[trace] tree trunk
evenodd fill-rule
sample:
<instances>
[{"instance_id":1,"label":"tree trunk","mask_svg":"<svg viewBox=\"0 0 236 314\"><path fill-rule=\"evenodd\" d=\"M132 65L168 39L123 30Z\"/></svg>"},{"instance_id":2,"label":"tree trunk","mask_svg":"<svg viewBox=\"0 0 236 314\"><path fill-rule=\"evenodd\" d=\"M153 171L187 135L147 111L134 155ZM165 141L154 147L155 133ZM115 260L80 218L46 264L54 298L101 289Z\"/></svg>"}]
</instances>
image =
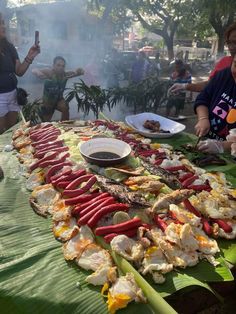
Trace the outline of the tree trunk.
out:
<instances>
[{"instance_id":1,"label":"tree trunk","mask_svg":"<svg viewBox=\"0 0 236 314\"><path fill-rule=\"evenodd\" d=\"M224 53L224 34L222 33L223 34L218 34L218 47L217 52L220 56L221 55Z\"/></svg>"},{"instance_id":2,"label":"tree trunk","mask_svg":"<svg viewBox=\"0 0 236 314\"><path fill-rule=\"evenodd\" d=\"M168 56L168 60L170 61L174 59L174 54L173 43L173 39L169 38L170 37L163 36L163 38L167 47Z\"/></svg>"}]
</instances>

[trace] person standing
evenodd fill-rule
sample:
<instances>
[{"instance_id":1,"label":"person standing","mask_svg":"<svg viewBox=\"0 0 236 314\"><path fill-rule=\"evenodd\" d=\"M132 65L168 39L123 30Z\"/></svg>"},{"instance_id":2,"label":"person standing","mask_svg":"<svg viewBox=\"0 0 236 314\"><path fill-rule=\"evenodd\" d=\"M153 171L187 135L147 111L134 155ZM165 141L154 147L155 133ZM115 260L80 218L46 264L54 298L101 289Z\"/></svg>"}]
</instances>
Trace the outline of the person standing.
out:
<instances>
[{"instance_id":1,"label":"person standing","mask_svg":"<svg viewBox=\"0 0 236 314\"><path fill-rule=\"evenodd\" d=\"M36 56L40 53L40 49L39 45L34 45L29 49L28 53L23 62L20 62L18 54L15 48L8 40L6 36L6 30L3 17L0 12L0 134L11 127L17 123L18 113L21 110L17 102L17 80L16 76L23 76Z\"/></svg>"},{"instance_id":2,"label":"person standing","mask_svg":"<svg viewBox=\"0 0 236 314\"><path fill-rule=\"evenodd\" d=\"M139 51L137 59L134 63L132 67L131 74L131 83L138 84L148 76L150 71L150 63L146 56L145 52L143 51Z\"/></svg>"},{"instance_id":3,"label":"person standing","mask_svg":"<svg viewBox=\"0 0 236 314\"><path fill-rule=\"evenodd\" d=\"M180 113L184 108L186 93L183 91L176 91L178 92L169 94L169 96L166 109L166 116L169 118L172 107L175 107L175 112L174 116L170 117L171 119L176 120L180 120L181 118ZM189 71L188 72L182 60L176 60L175 63L175 69L170 78L172 84L181 83L179 84L184 84L191 83L191 75Z\"/></svg>"},{"instance_id":4,"label":"person standing","mask_svg":"<svg viewBox=\"0 0 236 314\"><path fill-rule=\"evenodd\" d=\"M43 98L43 103L41 107L40 113L40 117L43 122L51 121L53 114L56 109L62 113L61 117L61 121L69 120L69 106L66 102L63 95L66 85L68 79L78 76L83 75L84 73L83 69L79 68L73 71L65 71L66 62L64 58L60 56L56 56L53 61L53 68L37 69L33 69L32 72L33 74L42 79L45 79L44 83Z\"/></svg>"},{"instance_id":5,"label":"person standing","mask_svg":"<svg viewBox=\"0 0 236 314\"><path fill-rule=\"evenodd\" d=\"M210 74L209 79L212 79L215 75L218 72L226 68L231 66L232 61L236 53L236 22L232 23L227 29L225 33L225 42L228 47L230 54L230 56L225 56L220 59L216 64L214 68ZM178 91L185 90L193 92L200 92L205 88L208 83L209 80L205 80L197 83L192 83L188 84L178 83L174 84L169 90L169 92L173 92L174 93Z\"/></svg>"}]
</instances>

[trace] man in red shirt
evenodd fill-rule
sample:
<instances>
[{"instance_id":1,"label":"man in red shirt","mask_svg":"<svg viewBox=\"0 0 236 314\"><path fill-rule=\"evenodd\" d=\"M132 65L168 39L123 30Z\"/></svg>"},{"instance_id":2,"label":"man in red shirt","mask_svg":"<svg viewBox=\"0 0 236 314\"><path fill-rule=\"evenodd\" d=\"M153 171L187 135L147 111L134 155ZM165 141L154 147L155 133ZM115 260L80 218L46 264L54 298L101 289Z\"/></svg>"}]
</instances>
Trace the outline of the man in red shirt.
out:
<instances>
[{"instance_id":1,"label":"man in red shirt","mask_svg":"<svg viewBox=\"0 0 236 314\"><path fill-rule=\"evenodd\" d=\"M236 53L236 22L232 23L227 29L225 33L225 41L229 49L230 55L231 56L226 56L220 59L218 63L215 66L209 77L210 80L217 72L218 72L226 68L226 67L230 67L234 56ZM203 90L207 84L208 80L207 81L197 82L199 83L184 84L180 84L178 83L173 85L169 90L169 92L174 93L178 91L185 90L195 92L199 92Z\"/></svg>"}]
</instances>

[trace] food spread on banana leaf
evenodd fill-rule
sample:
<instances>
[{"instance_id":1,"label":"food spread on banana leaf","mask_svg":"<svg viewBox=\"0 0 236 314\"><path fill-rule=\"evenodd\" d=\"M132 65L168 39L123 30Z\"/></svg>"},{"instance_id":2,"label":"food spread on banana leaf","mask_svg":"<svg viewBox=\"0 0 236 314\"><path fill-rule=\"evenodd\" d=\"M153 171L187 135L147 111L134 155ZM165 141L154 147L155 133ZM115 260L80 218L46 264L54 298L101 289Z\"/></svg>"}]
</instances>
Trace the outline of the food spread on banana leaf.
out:
<instances>
[{"instance_id":1,"label":"food spread on banana leaf","mask_svg":"<svg viewBox=\"0 0 236 314\"><path fill-rule=\"evenodd\" d=\"M30 203L35 212L44 217L51 217L53 222L53 231L55 238L63 243L63 252L65 260L74 260L78 266L92 272L86 279L89 284L102 286L102 295L106 297L109 312L114 313L119 309L127 306L129 302L146 302L147 297L139 288L132 273L121 276L109 252L96 242L97 236L102 237L105 242L110 244L111 250L130 262L143 276L150 274L157 285L165 282L165 274L180 268L193 267L203 259L217 267L216 254L220 251L217 242L217 238L236 239L236 192L228 183L223 173L209 172L194 165L181 153L174 151L169 144L154 144L149 140L138 135L122 124L103 120L94 121L65 123L43 123L33 127L24 125L13 133L13 145L18 152L18 160L25 166L26 187L31 192ZM79 145L93 137L105 134L127 142L132 147L132 154L125 164L104 168L87 164L79 153Z\"/></svg>"}]
</instances>

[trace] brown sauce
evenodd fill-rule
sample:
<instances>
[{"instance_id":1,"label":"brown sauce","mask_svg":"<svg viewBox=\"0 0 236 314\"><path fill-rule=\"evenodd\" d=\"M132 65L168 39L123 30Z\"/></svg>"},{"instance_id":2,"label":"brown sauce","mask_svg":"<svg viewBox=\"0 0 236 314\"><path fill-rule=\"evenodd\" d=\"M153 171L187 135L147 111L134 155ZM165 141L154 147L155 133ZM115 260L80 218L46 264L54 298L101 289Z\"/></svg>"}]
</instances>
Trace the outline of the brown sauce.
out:
<instances>
[{"instance_id":1,"label":"brown sauce","mask_svg":"<svg viewBox=\"0 0 236 314\"><path fill-rule=\"evenodd\" d=\"M96 152L89 155L89 157L99 159L116 159L122 157L117 154L110 152L100 151L102 152Z\"/></svg>"}]
</instances>

